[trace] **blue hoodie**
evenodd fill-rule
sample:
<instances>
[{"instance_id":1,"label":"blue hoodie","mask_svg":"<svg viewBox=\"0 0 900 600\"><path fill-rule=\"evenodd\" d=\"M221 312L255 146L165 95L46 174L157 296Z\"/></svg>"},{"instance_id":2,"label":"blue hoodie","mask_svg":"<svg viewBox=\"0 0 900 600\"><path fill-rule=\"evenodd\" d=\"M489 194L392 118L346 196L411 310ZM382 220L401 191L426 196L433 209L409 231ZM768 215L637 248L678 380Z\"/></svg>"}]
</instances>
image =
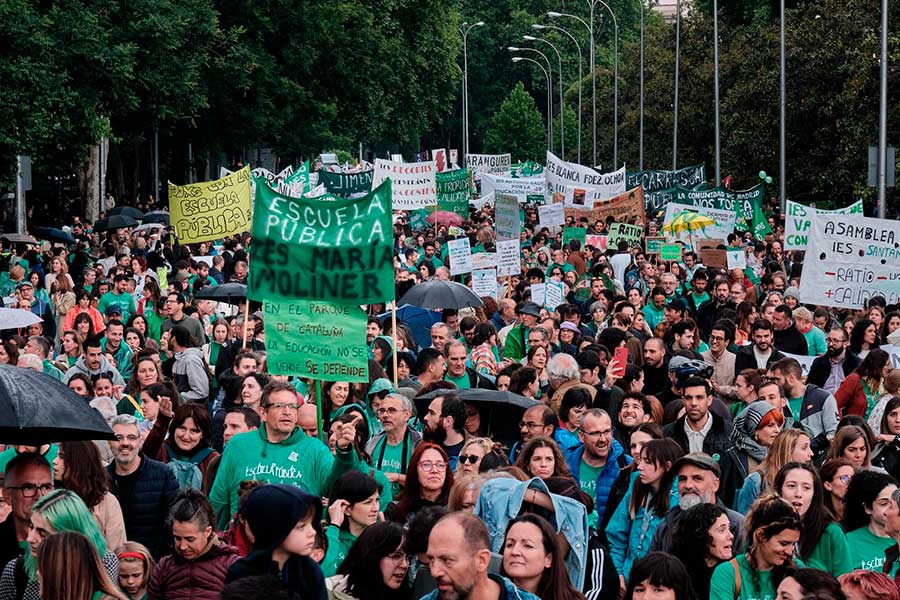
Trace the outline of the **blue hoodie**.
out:
<instances>
[{"instance_id":1,"label":"blue hoodie","mask_svg":"<svg viewBox=\"0 0 900 600\"><path fill-rule=\"evenodd\" d=\"M609 494L619 474L621 468L631 463L633 459L625 453L623 448L616 440L612 439L609 455L607 461L596 482L595 495L595 509L598 523L603 523L604 515ZM574 478L578 481L581 460L584 450L584 444L579 444L564 452L566 462Z\"/></svg>"}]
</instances>

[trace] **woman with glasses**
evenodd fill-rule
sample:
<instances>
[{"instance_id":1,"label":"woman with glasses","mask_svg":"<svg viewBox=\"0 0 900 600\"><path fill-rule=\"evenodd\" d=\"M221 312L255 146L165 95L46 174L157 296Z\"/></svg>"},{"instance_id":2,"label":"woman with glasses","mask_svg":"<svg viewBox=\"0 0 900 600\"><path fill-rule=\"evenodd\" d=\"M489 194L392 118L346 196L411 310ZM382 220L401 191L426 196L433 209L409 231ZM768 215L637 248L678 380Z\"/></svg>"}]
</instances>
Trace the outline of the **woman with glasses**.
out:
<instances>
[{"instance_id":1,"label":"woman with glasses","mask_svg":"<svg viewBox=\"0 0 900 600\"><path fill-rule=\"evenodd\" d=\"M857 469L852 464L848 459L839 458L826 461L819 470L820 478L823 484L824 492L824 504L832 519L839 524L843 523L844 509L844 500L848 486Z\"/></svg>"},{"instance_id":2,"label":"woman with glasses","mask_svg":"<svg viewBox=\"0 0 900 600\"><path fill-rule=\"evenodd\" d=\"M404 525L421 510L430 506L446 506L449 493L454 481L452 472L449 468L449 457L441 446L428 442L422 442L416 449L411 458L406 480L406 487L401 493L396 503L391 504L385 513L385 518Z\"/></svg>"},{"instance_id":3,"label":"woman with glasses","mask_svg":"<svg viewBox=\"0 0 900 600\"><path fill-rule=\"evenodd\" d=\"M479 469L482 459L493 450L494 446L493 442L487 438L472 438L464 443L457 461L456 476L475 475L479 474Z\"/></svg>"},{"instance_id":4,"label":"woman with glasses","mask_svg":"<svg viewBox=\"0 0 900 600\"><path fill-rule=\"evenodd\" d=\"M335 576L327 578L326 583L330 600L407 600L411 598L408 578L409 566L409 557L406 552L403 528L399 524L390 522L380 522L372 525L362 532L339 567Z\"/></svg>"}]
</instances>

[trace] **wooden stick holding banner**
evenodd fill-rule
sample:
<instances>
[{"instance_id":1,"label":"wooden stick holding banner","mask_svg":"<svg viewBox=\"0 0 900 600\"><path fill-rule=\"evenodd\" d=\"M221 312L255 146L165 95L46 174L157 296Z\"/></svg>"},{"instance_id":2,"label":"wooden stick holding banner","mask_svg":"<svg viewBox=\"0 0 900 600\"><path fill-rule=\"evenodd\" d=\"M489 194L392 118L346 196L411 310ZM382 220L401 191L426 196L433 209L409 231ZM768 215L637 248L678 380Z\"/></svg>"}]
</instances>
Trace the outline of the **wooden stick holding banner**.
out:
<instances>
[{"instance_id":1,"label":"wooden stick holding banner","mask_svg":"<svg viewBox=\"0 0 900 600\"><path fill-rule=\"evenodd\" d=\"M397 300L396 296L392 303L391 316L391 326L393 342L392 356L393 372L393 383L395 390L398 386L398 365L397 350L398 346L397 344L398 340L397 331Z\"/></svg>"},{"instance_id":2,"label":"wooden stick holding banner","mask_svg":"<svg viewBox=\"0 0 900 600\"><path fill-rule=\"evenodd\" d=\"M245 300L245 304L243 326L243 331L242 350L246 349L248 331L247 330L247 322L249 318L249 306L250 300L248 296Z\"/></svg>"},{"instance_id":3,"label":"wooden stick holding banner","mask_svg":"<svg viewBox=\"0 0 900 600\"><path fill-rule=\"evenodd\" d=\"M323 388L322 380L317 379L315 382L315 398L317 413L317 437L327 445L327 441L324 436L323 427L322 402Z\"/></svg>"}]
</instances>

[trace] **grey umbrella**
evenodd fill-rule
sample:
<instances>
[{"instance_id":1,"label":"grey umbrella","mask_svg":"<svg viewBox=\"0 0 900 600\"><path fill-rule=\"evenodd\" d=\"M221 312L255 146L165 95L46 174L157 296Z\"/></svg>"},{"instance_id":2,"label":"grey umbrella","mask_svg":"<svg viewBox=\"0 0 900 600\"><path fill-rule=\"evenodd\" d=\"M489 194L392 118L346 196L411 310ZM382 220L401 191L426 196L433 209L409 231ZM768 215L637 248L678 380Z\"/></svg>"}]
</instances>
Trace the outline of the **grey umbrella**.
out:
<instances>
[{"instance_id":1,"label":"grey umbrella","mask_svg":"<svg viewBox=\"0 0 900 600\"><path fill-rule=\"evenodd\" d=\"M0 308L0 330L17 329L27 327L33 324L42 322L43 319L29 310L14 308Z\"/></svg>"},{"instance_id":2,"label":"grey umbrella","mask_svg":"<svg viewBox=\"0 0 900 600\"><path fill-rule=\"evenodd\" d=\"M414 286L407 291L399 301L398 305L408 304L419 307L432 309L441 308L452 308L457 309L467 307L483 307L483 301L469 288L464 285L452 281L432 280Z\"/></svg>"}]
</instances>

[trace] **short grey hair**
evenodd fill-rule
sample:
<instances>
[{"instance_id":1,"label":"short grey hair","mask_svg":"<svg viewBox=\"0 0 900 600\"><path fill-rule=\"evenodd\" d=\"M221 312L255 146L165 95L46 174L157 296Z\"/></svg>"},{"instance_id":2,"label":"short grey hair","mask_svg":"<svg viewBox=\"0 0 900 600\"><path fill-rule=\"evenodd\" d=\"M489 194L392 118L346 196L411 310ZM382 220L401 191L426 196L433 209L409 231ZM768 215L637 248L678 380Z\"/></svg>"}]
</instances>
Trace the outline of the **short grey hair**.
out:
<instances>
[{"instance_id":1,"label":"short grey hair","mask_svg":"<svg viewBox=\"0 0 900 600\"><path fill-rule=\"evenodd\" d=\"M127 414L118 414L110 420L110 427L121 425L139 427L139 421L135 416ZM108 400L112 402L110 398L100 397L91 402L91 406L94 406L94 402L101 400ZM99 411L99 407L95 406Z\"/></svg>"},{"instance_id":2,"label":"short grey hair","mask_svg":"<svg viewBox=\"0 0 900 600\"><path fill-rule=\"evenodd\" d=\"M437 323L432 324L431 331L435 331L436 329L445 328L449 333L449 327L446 323L442 322L437 322Z\"/></svg>"},{"instance_id":3,"label":"short grey hair","mask_svg":"<svg viewBox=\"0 0 900 600\"><path fill-rule=\"evenodd\" d=\"M133 419L135 427L138 422L134 416L130 415L117 415L117 404L115 400L106 396L101 396L95 398L90 401L89 406L95 409L102 415L109 426L111 427L114 421L119 417L125 417Z\"/></svg>"},{"instance_id":4,"label":"short grey hair","mask_svg":"<svg viewBox=\"0 0 900 600\"><path fill-rule=\"evenodd\" d=\"M37 354L29 353L24 353L19 355L18 359L17 366L21 368L27 368L32 369L38 372L43 372L43 361Z\"/></svg>"},{"instance_id":5,"label":"short grey hair","mask_svg":"<svg viewBox=\"0 0 900 600\"><path fill-rule=\"evenodd\" d=\"M402 394L396 393L390 393L385 396L385 399L391 398L395 399L399 399L401 401L403 410L414 412L414 407L412 402L409 398Z\"/></svg>"},{"instance_id":6,"label":"short grey hair","mask_svg":"<svg viewBox=\"0 0 900 600\"><path fill-rule=\"evenodd\" d=\"M538 332L542 337L543 341L549 341L549 334L545 328L541 326L537 326L530 329L529 332Z\"/></svg>"},{"instance_id":7,"label":"short grey hair","mask_svg":"<svg viewBox=\"0 0 900 600\"><path fill-rule=\"evenodd\" d=\"M581 417L579 425L579 429L583 430L585 421L587 417L602 418L606 418L612 421L612 420L608 412L603 409L593 408L586 411Z\"/></svg>"},{"instance_id":8,"label":"short grey hair","mask_svg":"<svg viewBox=\"0 0 900 600\"><path fill-rule=\"evenodd\" d=\"M580 380L580 372L576 359L570 355L565 353L560 353L551 357L546 366L549 379L563 382L573 380Z\"/></svg>"}]
</instances>

